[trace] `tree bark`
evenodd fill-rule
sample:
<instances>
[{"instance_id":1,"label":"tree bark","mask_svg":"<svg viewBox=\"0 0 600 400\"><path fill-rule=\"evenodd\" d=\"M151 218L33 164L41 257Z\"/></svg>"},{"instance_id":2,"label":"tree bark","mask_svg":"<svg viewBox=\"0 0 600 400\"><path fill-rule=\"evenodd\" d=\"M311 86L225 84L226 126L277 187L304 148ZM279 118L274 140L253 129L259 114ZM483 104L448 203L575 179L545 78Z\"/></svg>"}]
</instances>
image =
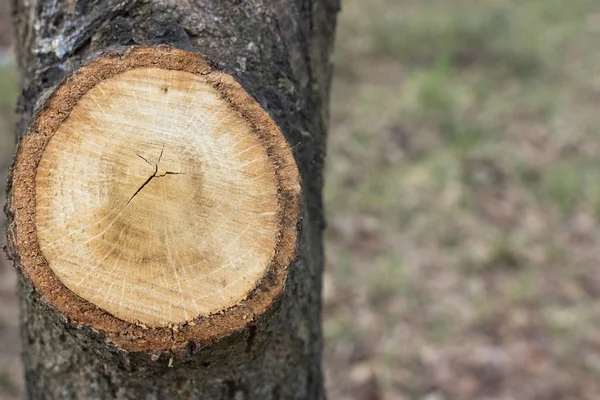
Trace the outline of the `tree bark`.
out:
<instances>
[{"instance_id":1,"label":"tree bark","mask_svg":"<svg viewBox=\"0 0 600 400\"><path fill-rule=\"evenodd\" d=\"M225 1L209 0L123 0L71 1L67 2L12 0L19 62L22 73L22 94L16 107L20 117L16 133L21 141L60 83L87 63L107 54L125 54L130 46L166 45L199 54L215 69L231 74L274 120L292 149L302 183L302 222L297 241L297 258L288 267L284 290L277 302L277 306L224 337L179 341L177 328L173 328L171 347L151 350L116 342L111 333L69 318L39 290L21 266L21 256L13 239L16 229L11 199L14 194L10 177L8 187L9 255L14 261L20 279L21 319L24 364L28 396L33 399L185 398L206 399L321 399L325 397L321 367L322 336L321 319L322 232L324 225L321 196L331 74L330 62L338 0Z\"/></svg>"}]
</instances>

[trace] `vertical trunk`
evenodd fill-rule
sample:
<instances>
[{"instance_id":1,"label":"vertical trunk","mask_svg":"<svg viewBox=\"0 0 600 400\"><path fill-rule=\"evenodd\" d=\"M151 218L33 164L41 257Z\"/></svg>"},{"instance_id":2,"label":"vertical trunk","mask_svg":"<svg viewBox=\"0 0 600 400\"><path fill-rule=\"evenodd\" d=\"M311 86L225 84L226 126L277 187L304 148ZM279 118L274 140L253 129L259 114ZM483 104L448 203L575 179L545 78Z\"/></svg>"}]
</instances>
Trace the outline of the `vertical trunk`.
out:
<instances>
[{"instance_id":1,"label":"vertical trunk","mask_svg":"<svg viewBox=\"0 0 600 400\"><path fill-rule=\"evenodd\" d=\"M76 299L74 311L60 302L40 277L47 273L25 266L27 243L19 243L19 205L18 192L19 166L15 164L8 190L9 256L13 258L20 278L23 352L28 395L31 399L161 398L236 399L324 399L321 365L321 314L322 230L324 226L321 193L331 67L329 62L338 0L223 1L209 0L109 0L39 1L12 0L23 92L18 104L20 148L26 148L24 137L43 129L45 122L39 120L57 102L56 85L86 64L110 55L126 61L131 46L165 45L202 55L217 78L220 70L233 76L241 86L215 78L207 84L229 93L234 110L252 124L264 116L252 106L236 108L238 88L257 101L279 127L293 153L302 185L302 227L298 232L296 259L286 269L284 285L277 286L277 276L271 279L275 294L271 302L248 318L239 311L226 311L219 321L210 316L191 324L149 328L138 318L119 317L118 311L107 314L72 293L61 299ZM158 163L141 154L137 155L156 169L128 202L141 202L153 184L167 185L169 170L161 171ZM110 323L94 325L95 314L108 317ZM218 336L205 333L220 326L228 326ZM190 64L183 61L170 69L188 70ZM195 70L199 77L206 73L201 60ZM251 303L242 310L257 311ZM275 126L264 131L279 132Z\"/></svg>"}]
</instances>

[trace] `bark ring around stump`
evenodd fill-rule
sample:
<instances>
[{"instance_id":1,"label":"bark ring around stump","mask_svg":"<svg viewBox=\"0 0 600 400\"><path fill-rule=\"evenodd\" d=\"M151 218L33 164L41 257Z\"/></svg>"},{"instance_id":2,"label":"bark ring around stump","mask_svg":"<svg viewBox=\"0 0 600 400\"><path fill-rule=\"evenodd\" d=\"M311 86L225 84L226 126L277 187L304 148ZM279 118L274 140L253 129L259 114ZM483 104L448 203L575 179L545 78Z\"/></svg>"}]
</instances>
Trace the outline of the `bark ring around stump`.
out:
<instances>
[{"instance_id":1,"label":"bark ring around stump","mask_svg":"<svg viewBox=\"0 0 600 400\"><path fill-rule=\"evenodd\" d=\"M13 189L8 205L15 218L9 229L10 246L20 259L19 267L57 311L75 323L104 332L113 343L127 351L151 351L183 349L188 341L210 342L240 330L271 310L284 289L288 266L295 257L300 196L298 173L290 147L276 124L230 75L211 69L199 55L164 46L134 48L122 54L107 54L86 65L59 86L35 118L27 134L21 140L12 173Z\"/></svg>"}]
</instances>

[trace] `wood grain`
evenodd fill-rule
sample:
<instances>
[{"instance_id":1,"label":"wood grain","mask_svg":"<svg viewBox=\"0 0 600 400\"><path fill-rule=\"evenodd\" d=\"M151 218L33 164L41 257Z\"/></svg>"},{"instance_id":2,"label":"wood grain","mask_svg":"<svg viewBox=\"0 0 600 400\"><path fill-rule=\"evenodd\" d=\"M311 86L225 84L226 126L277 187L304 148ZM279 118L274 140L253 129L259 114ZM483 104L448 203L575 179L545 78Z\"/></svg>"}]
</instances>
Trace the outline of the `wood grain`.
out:
<instances>
[{"instance_id":1,"label":"wood grain","mask_svg":"<svg viewBox=\"0 0 600 400\"><path fill-rule=\"evenodd\" d=\"M154 68L138 68L111 77L101 82L82 96L48 143L39 164L36 177L36 222L41 250L51 269L68 289L118 318L151 326L165 326L223 310L243 300L262 278L272 259L278 235L278 188L273 165L264 146L246 121L198 74Z\"/></svg>"}]
</instances>

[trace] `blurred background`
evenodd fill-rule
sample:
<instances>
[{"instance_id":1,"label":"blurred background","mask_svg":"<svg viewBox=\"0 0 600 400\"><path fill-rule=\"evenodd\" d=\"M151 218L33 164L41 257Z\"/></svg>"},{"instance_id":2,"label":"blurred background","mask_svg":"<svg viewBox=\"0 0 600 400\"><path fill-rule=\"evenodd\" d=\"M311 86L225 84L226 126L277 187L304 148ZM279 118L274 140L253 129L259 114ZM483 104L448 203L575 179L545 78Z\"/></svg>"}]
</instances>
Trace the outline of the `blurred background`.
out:
<instances>
[{"instance_id":1,"label":"blurred background","mask_svg":"<svg viewBox=\"0 0 600 400\"><path fill-rule=\"evenodd\" d=\"M325 196L329 222L324 294L325 368L330 399L385 400L595 400L600 399L600 107L600 2L587 0L344 0L338 27ZM4 258L0 258L0 399L19 399L22 395L14 274ZM10 15L5 0L0 0L0 166L3 176L13 152L12 115L18 81L10 48Z\"/></svg>"}]
</instances>

